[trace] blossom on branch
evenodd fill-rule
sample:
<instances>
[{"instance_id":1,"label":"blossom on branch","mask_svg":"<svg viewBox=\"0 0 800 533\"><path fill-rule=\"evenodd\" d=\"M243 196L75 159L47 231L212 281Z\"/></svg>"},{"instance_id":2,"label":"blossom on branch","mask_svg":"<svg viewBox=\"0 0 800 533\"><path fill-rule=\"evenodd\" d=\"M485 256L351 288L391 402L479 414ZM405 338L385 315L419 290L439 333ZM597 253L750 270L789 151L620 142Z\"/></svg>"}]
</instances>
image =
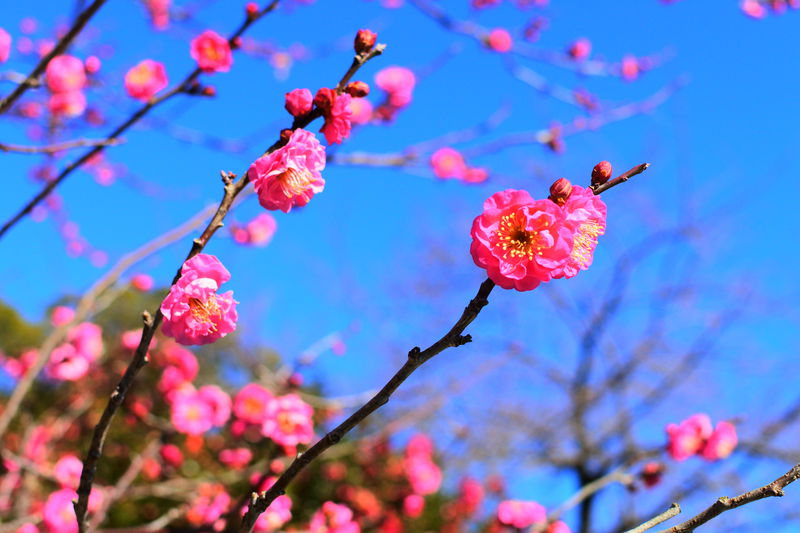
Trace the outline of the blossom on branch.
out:
<instances>
[{"instance_id":1,"label":"blossom on branch","mask_svg":"<svg viewBox=\"0 0 800 533\"><path fill-rule=\"evenodd\" d=\"M147 101L168 85L168 82L164 65L161 63L150 59L146 59L130 69L125 76L124 82L126 90L131 97L141 101Z\"/></svg>"},{"instance_id":2,"label":"blossom on branch","mask_svg":"<svg viewBox=\"0 0 800 533\"><path fill-rule=\"evenodd\" d=\"M306 113L312 109L313 101L313 97L309 89L303 88L298 88L286 93L285 98L285 109L293 116L297 117Z\"/></svg>"},{"instance_id":3,"label":"blossom on branch","mask_svg":"<svg viewBox=\"0 0 800 533\"><path fill-rule=\"evenodd\" d=\"M325 149L311 132L298 128L291 135L286 145L256 160L250 167L248 171L249 178L253 183L261 205L267 209L288 212L295 206L305 206L314 195L322 192L325 183L320 172L326 167Z\"/></svg>"},{"instance_id":4,"label":"blossom on branch","mask_svg":"<svg viewBox=\"0 0 800 533\"><path fill-rule=\"evenodd\" d=\"M546 509L540 504L533 501L511 500L504 500L498 506L497 517L500 523L517 528L526 528L534 524L546 522Z\"/></svg>"},{"instance_id":5,"label":"blossom on branch","mask_svg":"<svg viewBox=\"0 0 800 533\"><path fill-rule=\"evenodd\" d=\"M212 30L207 30L191 41L190 52L191 57L197 62L199 68L208 73L229 71L233 61L231 49L227 40Z\"/></svg>"},{"instance_id":6,"label":"blossom on branch","mask_svg":"<svg viewBox=\"0 0 800 533\"><path fill-rule=\"evenodd\" d=\"M283 396L275 397L267 404L266 416L261 429L262 434L283 446L293 447L299 444L308 444L313 438L313 408L305 402L296 394L287 394Z\"/></svg>"},{"instance_id":7,"label":"blossom on branch","mask_svg":"<svg viewBox=\"0 0 800 533\"><path fill-rule=\"evenodd\" d=\"M232 291L221 294L216 294L222 284L230 279L230 274L215 256L204 254L198 254L185 262L182 268L180 278L170 289L169 293L162 303L160 308L164 318L163 333L184 345L198 345L212 343L236 329L236 321L238 317Z\"/></svg>"},{"instance_id":8,"label":"blossom on branch","mask_svg":"<svg viewBox=\"0 0 800 533\"><path fill-rule=\"evenodd\" d=\"M581 270L587 270L593 261L593 254L598 242L597 237L605 233L607 210L605 203L590 189L573 185L563 206L566 217L565 225L570 229L573 235L573 245L569 258L563 266L553 271L553 278L572 278Z\"/></svg>"},{"instance_id":9,"label":"blossom on branch","mask_svg":"<svg viewBox=\"0 0 800 533\"><path fill-rule=\"evenodd\" d=\"M329 501L326 501L321 508L312 517L309 526L310 533L360 533L360 527L358 523L353 520L353 511L346 506Z\"/></svg>"},{"instance_id":10,"label":"blossom on branch","mask_svg":"<svg viewBox=\"0 0 800 533\"><path fill-rule=\"evenodd\" d=\"M328 144L340 144L343 140L349 136L351 129L351 123L350 118L352 114L350 108L351 97L348 93L338 94L335 90L328 88L320 88L314 98L314 103L323 114L324 119L324 123L319 131L324 134Z\"/></svg>"}]
</instances>

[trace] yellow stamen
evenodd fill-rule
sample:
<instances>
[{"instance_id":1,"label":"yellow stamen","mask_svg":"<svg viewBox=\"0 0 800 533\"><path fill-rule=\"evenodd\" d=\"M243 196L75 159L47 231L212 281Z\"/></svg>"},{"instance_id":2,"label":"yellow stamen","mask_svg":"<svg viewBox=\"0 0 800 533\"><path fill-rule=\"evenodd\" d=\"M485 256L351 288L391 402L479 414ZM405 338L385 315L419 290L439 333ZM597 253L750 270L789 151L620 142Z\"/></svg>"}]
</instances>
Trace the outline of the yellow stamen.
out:
<instances>
[{"instance_id":1,"label":"yellow stamen","mask_svg":"<svg viewBox=\"0 0 800 533\"><path fill-rule=\"evenodd\" d=\"M222 312L218 304L215 296L213 296L204 302L197 298L190 298L188 302L192 315L198 322L210 324L210 329L213 331L217 330L214 318L218 319L222 318Z\"/></svg>"},{"instance_id":2,"label":"yellow stamen","mask_svg":"<svg viewBox=\"0 0 800 533\"><path fill-rule=\"evenodd\" d=\"M303 193L308 188L314 176L307 170L299 170L289 167L278 177L282 185L283 192L288 199Z\"/></svg>"}]
</instances>

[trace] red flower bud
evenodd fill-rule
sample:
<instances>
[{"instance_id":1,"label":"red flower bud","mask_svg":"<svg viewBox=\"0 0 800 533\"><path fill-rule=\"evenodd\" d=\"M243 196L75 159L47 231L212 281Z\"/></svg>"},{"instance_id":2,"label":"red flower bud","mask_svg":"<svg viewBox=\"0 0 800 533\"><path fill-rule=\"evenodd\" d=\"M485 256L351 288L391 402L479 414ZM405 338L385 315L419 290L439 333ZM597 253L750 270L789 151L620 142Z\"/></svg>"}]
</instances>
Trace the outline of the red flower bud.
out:
<instances>
[{"instance_id":1,"label":"red flower bud","mask_svg":"<svg viewBox=\"0 0 800 533\"><path fill-rule=\"evenodd\" d=\"M230 45L233 50L241 48L242 44L242 40L241 37L237 36L231 41L231 45Z\"/></svg>"},{"instance_id":2,"label":"red flower bud","mask_svg":"<svg viewBox=\"0 0 800 533\"><path fill-rule=\"evenodd\" d=\"M572 191L572 185L570 181L565 178L560 178L553 183L550 188L550 194L549 199L556 203L557 205L562 206L565 204Z\"/></svg>"},{"instance_id":3,"label":"red flower bud","mask_svg":"<svg viewBox=\"0 0 800 533\"><path fill-rule=\"evenodd\" d=\"M282 129L280 133L280 138L282 142L287 143L292 135L293 131L292 129Z\"/></svg>"},{"instance_id":4,"label":"red flower bud","mask_svg":"<svg viewBox=\"0 0 800 533\"><path fill-rule=\"evenodd\" d=\"M248 2L245 7L246 15L251 18L256 16L260 9L257 3L253 2Z\"/></svg>"},{"instance_id":5,"label":"red flower bud","mask_svg":"<svg viewBox=\"0 0 800 533\"><path fill-rule=\"evenodd\" d=\"M368 84L362 81L355 81L349 83L345 89L345 92L351 96L357 98L366 97L369 93L370 89Z\"/></svg>"},{"instance_id":6,"label":"red flower bud","mask_svg":"<svg viewBox=\"0 0 800 533\"><path fill-rule=\"evenodd\" d=\"M319 89L314 98L313 102L322 113L326 115L330 113L332 107L337 95L334 89L326 88Z\"/></svg>"},{"instance_id":7,"label":"red flower bud","mask_svg":"<svg viewBox=\"0 0 800 533\"><path fill-rule=\"evenodd\" d=\"M377 34L367 29L362 29L357 32L354 43L355 53L360 54L368 52L374 47L377 39Z\"/></svg>"},{"instance_id":8,"label":"red flower bud","mask_svg":"<svg viewBox=\"0 0 800 533\"><path fill-rule=\"evenodd\" d=\"M216 95L216 91L215 87L211 86L204 86L202 89L202 94L203 96L212 97Z\"/></svg>"},{"instance_id":9,"label":"red flower bud","mask_svg":"<svg viewBox=\"0 0 800 533\"><path fill-rule=\"evenodd\" d=\"M591 185L600 185L606 182L611 178L612 174L612 166L610 162L606 161L602 161L595 165L592 171L591 178Z\"/></svg>"}]
</instances>

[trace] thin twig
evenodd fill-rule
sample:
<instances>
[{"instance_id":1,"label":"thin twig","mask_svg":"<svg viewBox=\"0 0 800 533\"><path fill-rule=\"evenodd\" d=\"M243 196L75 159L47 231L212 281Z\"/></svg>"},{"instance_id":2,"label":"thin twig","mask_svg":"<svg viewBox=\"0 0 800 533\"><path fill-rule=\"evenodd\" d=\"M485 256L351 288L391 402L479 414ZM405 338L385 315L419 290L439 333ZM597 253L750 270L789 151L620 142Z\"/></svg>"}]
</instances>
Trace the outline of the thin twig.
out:
<instances>
[{"instance_id":1,"label":"thin twig","mask_svg":"<svg viewBox=\"0 0 800 533\"><path fill-rule=\"evenodd\" d=\"M681 513L681 509L679 503L672 503L669 509L633 529L627 531L624 533L642 533Z\"/></svg>"},{"instance_id":2,"label":"thin twig","mask_svg":"<svg viewBox=\"0 0 800 533\"><path fill-rule=\"evenodd\" d=\"M629 170L617 177L601 185L591 187L595 195L598 195L616 186L645 171L650 165L650 163L643 163Z\"/></svg>"},{"instance_id":3,"label":"thin twig","mask_svg":"<svg viewBox=\"0 0 800 533\"><path fill-rule=\"evenodd\" d=\"M107 138L103 139L81 139L40 146L29 146L0 143L0 151L7 152L13 152L29 154L51 154L78 147L84 147L113 146L123 143L124 139L112 138Z\"/></svg>"},{"instance_id":4,"label":"thin twig","mask_svg":"<svg viewBox=\"0 0 800 533\"><path fill-rule=\"evenodd\" d=\"M97 11L102 7L106 0L95 0L92 4L76 17L72 26L69 30L59 41L48 54L43 57L32 71L23 82L18 85L11 94L0 100L0 115L8 110L13 103L30 87L37 86L39 78L46 68L49 62L55 57L64 51Z\"/></svg>"}]
</instances>

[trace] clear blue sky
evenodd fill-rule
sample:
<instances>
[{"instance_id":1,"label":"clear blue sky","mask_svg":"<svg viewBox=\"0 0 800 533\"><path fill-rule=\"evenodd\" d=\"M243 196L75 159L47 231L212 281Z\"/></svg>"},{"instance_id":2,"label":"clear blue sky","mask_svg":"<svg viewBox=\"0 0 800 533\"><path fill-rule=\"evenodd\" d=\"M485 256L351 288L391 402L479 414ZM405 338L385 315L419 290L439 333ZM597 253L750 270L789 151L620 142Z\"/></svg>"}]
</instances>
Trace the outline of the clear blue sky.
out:
<instances>
[{"instance_id":1,"label":"clear blue sky","mask_svg":"<svg viewBox=\"0 0 800 533\"><path fill-rule=\"evenodd\" d=\"M219 256L234 275L230 285L240 303L241 335L273 346L290 359L323 335L359 323L344 359L325 359L309 377L323 376L333 394L354 394L379 383L408 348L434 340L457 315L484 277L468 257L469 225L487 196L505 187L526 188L540 198L551 180L563 175L581 184L596 161L610 159L618 171L648 160L653 166L646 174L608 194L609 224L594 270L564 284L577 296L603 285L615 256L653 230L690 222L703 228L690 252L682 251L683 271L709 290L696 302L699 309L746 305L726 288L734 284L758 295L746 304L747 317L725 342L737 362L734 368L718 361L712 373L720 378L712 393L699 395L682 416L704 409L720 417L747 415L754 404L761 408L787 401L791 394L779 388L771 398L742 398L742 392L762 390L778 380L775 368L789 369L797 347L796 278L800 261L793 194L800 172L797 121L800 111L796 12L755 22L741 15L736 2L629 0L615 3L554 1L546 11L551 24L537 45L559 51L578 36L592 39L594 56L617 60L625 54L667 53L672 59L632 84L609 78L584 78L549 65L521 60L551 81L570 87L585 87L610 104L641 100L683 75L690 83L653 112L568 138L566 154L555 155L538 145L524 146L471 161L495 173L487 183L477 186L438 181L417 171L330 166L325 172L326 188L305 210L277 215L279 231L268 248L241 248L220 233L205 251ZM266 59L236 55L232 73L205 77L219 92L215 100L180 98L156 111L153 117L223 138L248 140L244 153L217 151L175 140L153 122L125 135L127 144L106 151L109 159L163 192L152 198L122 179L110 187L99 187L86 173L76 173L60 188L68 213L93 245L109 253L111 262L220 198L219 169L242 172L273 140L278 129L289 123L282 94L297 87L332 86L350 62L349 42L357 28L374 28L388 51L358 74L368 82L381 67L400 64L421 72L456 42L459 52L419 82L412 105L389 127L371 126L358 130L338 151L397 152L410 145L477 124L505 104L513 113L493 135L534 130L573 119L580 111L542 95L507 74L501 56L486 51L470 38L447 33L411 6L386 11L375 1L319 1L315 5L283 10L262 20L249 35L285 48L299 42L309 47L313 58L295 64L286 79L277 79ZM151 30L138 3L109 1L73 50L82 58L110 44L114 54L103 61L103 87L90 91L88 100L104 107L112 125L136 107L123 91L121 81L128 67L147 57L165 62L171 82L179 80L193 67L187 40L206 26L226 35L241 21L239 2L209 2L190 25L161 33ZM47 305L62 294L80 294L103 272L83 259L70 259L53 224L25 220L0 242L0 296L33 320L41 320ZM547 335L551 309L537 291L495 294L487 315L470 329L476 337L500 338L504 309L515 309L523 328L514 334L546 347L559 344ZM37 156L2 154L5 190L0 197L0 217L4 220L39 188L27 175ZM458 18L475 16L486 27L503 26L517 34L531 15L506 6L476 14L461 0L442 2ZM137 267L165 285L189 247L189 240L166 250ZM42 37L71 10L73 2L51 0L40 19ZM18 20L34 14L16 2L3 7L2 26L18 38ZM0 141L30 144L18 120L0 123ZM645 292L648 282L663 279L662 263L644 271L633 292ZM251 199L233 215L240 222L252 218L261 208ZM4 68L27 71L31 62L13 57ZM454 260L446 268L432 260L437 249ZM757 386L735 378L744 372L759 376ZM675 331L677 342L690 339L690 326ZM433 288L420 296L416 291L424 281ZM82 134L99 137L108 127ZM651 425L659 430L667 420L658 418ZM497 346L476 343L476 349L491 350ZM444 363L427 378L454 365Z\"/></svg>"}]
</instances>

